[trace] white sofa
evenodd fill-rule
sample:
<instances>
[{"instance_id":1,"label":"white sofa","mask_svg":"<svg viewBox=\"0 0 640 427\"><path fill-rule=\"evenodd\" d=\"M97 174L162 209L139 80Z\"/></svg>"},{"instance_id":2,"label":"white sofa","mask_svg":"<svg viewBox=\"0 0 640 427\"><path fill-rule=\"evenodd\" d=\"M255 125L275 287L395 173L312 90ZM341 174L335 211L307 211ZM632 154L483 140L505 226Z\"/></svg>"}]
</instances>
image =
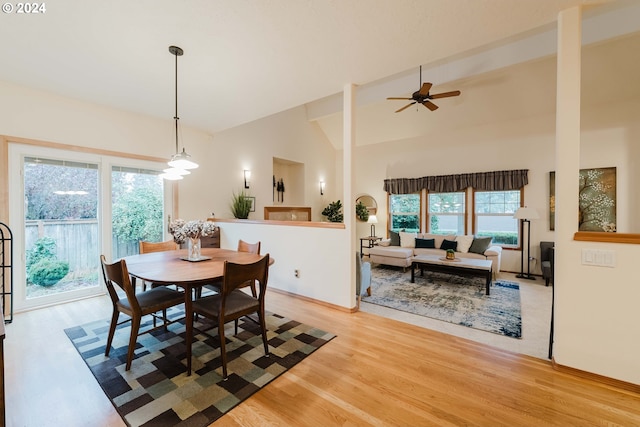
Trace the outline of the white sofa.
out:
<instances>
[{"instance_id":1,"label":"white sofa","mask_svg":"<svg viewBox=\"0 0 640 427\"><path fill-rule=\"evenodd\" d=\"M474 246L474 236L441 235L422 233L404 233L400 232L400 245L391 245L391 239L384 239L377 245L369 249L370 261L374 263L396 266L405 268L410 266L415 255L434 255L445 256L446 250L440 248L445 240L455 242L457 246L455 256L459 258L466 258L485 259L493 261L492 269L494 280L500 270L502 246L490 245L481 253L468 251L470 249L477 250L477 248L483 249L487 244L487 240L478 239L478 244ZM429 246L429 240L433 240L433 248L419 247L415 246ZM416 238L421 240L416 245Z\"/></svg>"}]
</instances>

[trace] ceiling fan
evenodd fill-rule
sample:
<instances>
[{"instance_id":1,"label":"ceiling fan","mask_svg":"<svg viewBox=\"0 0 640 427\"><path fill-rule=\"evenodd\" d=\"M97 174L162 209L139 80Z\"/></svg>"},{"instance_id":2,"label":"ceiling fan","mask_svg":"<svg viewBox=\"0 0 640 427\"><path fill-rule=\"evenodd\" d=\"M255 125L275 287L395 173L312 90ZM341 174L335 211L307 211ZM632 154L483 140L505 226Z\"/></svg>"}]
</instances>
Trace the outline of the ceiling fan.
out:
<instances>
[{"instance_id":1,"label":"ceiling fan","mask_svg":"<svg viewBox=\"0 0 640 427\"><path fill-rule=\"evenodd\" d=\"M432 111L438 109L438 106L431 102L430 100L448 97L458 96L462 93L458 90L431 95L429 92L432 86L432 83L422 83L422 66L420 66L420 90L413 93L411 98L397 97L388 97L387 100L409 100L414 101L397 110L396 113L404 110L412 105L419 103Z\"/></svg>"}]
</instances>

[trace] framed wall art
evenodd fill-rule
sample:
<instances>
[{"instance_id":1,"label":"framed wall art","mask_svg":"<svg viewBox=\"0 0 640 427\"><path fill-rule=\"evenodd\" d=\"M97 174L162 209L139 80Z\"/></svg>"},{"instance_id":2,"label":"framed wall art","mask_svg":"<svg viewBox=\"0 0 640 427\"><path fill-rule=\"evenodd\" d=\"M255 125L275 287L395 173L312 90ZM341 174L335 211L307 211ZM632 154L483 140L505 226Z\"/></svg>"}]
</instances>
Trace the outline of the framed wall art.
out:
<instances>
[{"instance_id":1,"label":"framed wall art","mask_svg":"<svg viewBox=\"0 0 640 427\"><path fill-rule=\"evenodd\" d=\"M578 230L583 231L616 232L616 167L603 168L583 169L579 170L579 195ZM553 170L550 174L550 187L549 210L550 230L555 230L555 173Z\"/></svg>"}]
</instances>

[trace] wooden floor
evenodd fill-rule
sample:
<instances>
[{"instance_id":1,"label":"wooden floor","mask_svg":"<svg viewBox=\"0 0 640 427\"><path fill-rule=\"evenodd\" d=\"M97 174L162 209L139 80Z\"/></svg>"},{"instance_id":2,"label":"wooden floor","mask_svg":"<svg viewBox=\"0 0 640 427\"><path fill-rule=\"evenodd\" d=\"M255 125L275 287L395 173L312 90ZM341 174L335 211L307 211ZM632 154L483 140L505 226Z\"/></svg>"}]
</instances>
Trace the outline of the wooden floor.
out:
<instances>
[{"instance_id":1,"label":"wooden floor","mask_svg":"<svg viewBox=\"0 0 640 427\"><path fill-rule=\"evenodd\" d=\"M640 426L640 395L553 370L548 361L502 351L488 346L362 312L350 314L272 292L267 299L267 310L336 333L336 338L221 418L215 425L228 426L484 426L589 426L594 425ZM110 306L106 296L16 315L12 324L7 325L5 348L7 426L121 426L125 425L64 333L64 328L110 316Z\"/></svg>"}]
</instances>

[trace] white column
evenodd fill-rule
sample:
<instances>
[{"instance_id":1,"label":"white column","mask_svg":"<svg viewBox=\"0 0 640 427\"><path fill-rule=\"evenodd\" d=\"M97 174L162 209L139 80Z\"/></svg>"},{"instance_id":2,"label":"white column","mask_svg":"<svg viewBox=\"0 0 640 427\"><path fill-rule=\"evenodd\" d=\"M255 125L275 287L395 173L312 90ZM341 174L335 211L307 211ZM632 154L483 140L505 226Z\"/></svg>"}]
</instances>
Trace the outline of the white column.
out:
<instances>
[{"instance_id":1,"label":"white column","mask_svg":"<svg viewBox=\"0 0 640 427\"><path fill-rule=\"evenodd\" d=\"M343 93L343 192L344 198L343 203L344 221L349 243L350 274L351 292L351 303L352 307L356 305L355 286L355 254L356 250L355 215L355 195L353 191L353 183L355 179L355 171L353 155L355 147L355 85L351 84L346 84Z\"/></svg>"},{"instance_id":2,"label":"white column","mask_svg":"<svg viewBox=\"0 0 640 427\"><path fill-rule=\"evenodd\" d=\"M558 19L557 87L555 165L556 174L555 189L555 257L554 287L555 292L554 359L562 364L563 350L570 340L571 318L565 315L570 312L572 300L571 290L573 257L576 251L573 236L578 226L578 204L580 156L581 44L581 10L579 6L560 12Z\"/></svg>"}]
</instances>

